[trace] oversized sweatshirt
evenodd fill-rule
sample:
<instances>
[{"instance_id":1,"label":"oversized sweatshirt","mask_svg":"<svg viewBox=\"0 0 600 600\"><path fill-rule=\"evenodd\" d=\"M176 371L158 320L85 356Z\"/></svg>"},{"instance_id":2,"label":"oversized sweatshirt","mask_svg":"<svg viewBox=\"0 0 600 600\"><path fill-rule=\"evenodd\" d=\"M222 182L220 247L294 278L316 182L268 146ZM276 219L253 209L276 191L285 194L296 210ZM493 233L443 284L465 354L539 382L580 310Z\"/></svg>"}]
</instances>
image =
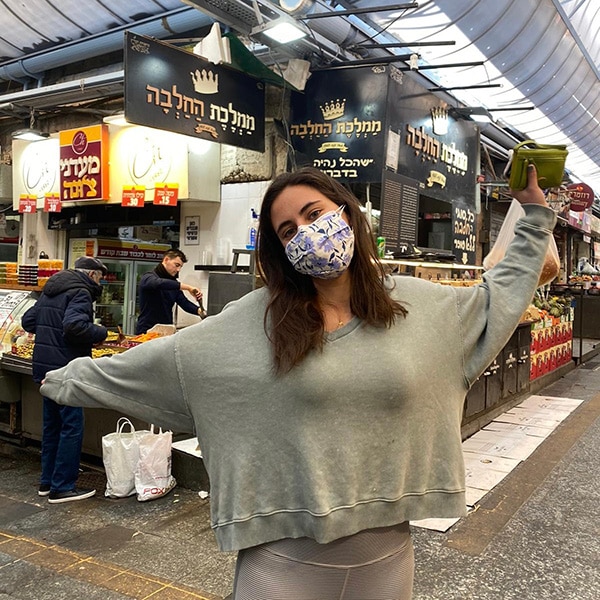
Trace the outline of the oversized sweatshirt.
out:
<instances>
[{"instance_id":1,"label":"oversized sweatshirt","mask_svg":"<svg viewBox=\"0 0 600 600\"><path fill-rule=\"evenodd\" d=\"M516 225L516 235L504 260L484 275L482 284L467 288L449 287L411 277L388 277L389 293L409 310L406 318L398 317L391 329L366 326L357 318L327 336L323 350L312 352L286 375L274 375L271 349L262 324L270 290L261 288L228 305L221 313L166 338L154 340L109 358L75 360L62 369L48 373L41 393L61 403L113 409L180 432L196 433L211 482L211 521L220 549L231 551L278 539L308 536L323 544L365 529L432 517L459 517L466 512L464 469L461 444L461 423L465 393L509 339L534 293L555 218L550 208L525 204L525 217Z\"/></svg>"}]
</instances>

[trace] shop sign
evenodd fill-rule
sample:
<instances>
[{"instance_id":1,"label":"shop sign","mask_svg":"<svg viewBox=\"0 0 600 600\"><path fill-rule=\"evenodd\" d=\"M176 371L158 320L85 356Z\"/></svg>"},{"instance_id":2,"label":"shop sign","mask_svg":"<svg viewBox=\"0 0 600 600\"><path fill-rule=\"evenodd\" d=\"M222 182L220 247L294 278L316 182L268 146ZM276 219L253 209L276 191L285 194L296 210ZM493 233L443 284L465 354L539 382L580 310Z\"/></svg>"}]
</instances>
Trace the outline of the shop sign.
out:
<instances>
[{"instance_id":1,"label":"shop sign","mask_svg":"<svg viewBox=\"0 0 600 600\"><path fill-rule=\"evenodd\" d=\"M471 208L453 204L452 220L453 236L452 244L453 244L452 252L456 257L456 262L466 265L475 265L476 259L476 214Z\"/></svg>"},{"instance_id":2,"label":"shop sign","mask_svg":"<svg viewBox=\"0 0 600 600\"><path fill-rule=\"evenodd\" d=\"M297 165L308 165L318 168L337 180L345 182L361 182L380 181L383 168L385 108L388 77L385 67L313 72L307 83L303 93L293 91L291 101L291 115L289 132Z\"/></svg>"},{"instance_id":3,"label":"shop sign","mask_svg":"<svg viewBox=\"0 0 600 600\"><path fill-rule=\"evenodd\" d=\"M592 206L594 199L594 193L592 189L589 185L582 183L574 183L567 186L567 194L570 199L569 210L576 212L581 212Z\"/></svg>"},{"instance_id":4,"label":"shop sign","mask_svg":"<svg viewBox=\"0 0 600 600\"><path fill-rule=\"evenodd\" d=\"M156 183L153 202L154 205L173 206L177 206L179 185L176 183Z\"/></svg>"},{"instance_id":5,"label":"shop sign","mask_svg":"<svg viewBox=\"0 0 600 600\"><path fill-rule=\"evenodd\" d=\"M113 240L107 239L105 240L98 240L97 256L108 260L112 259L135 260L162 260L165 252L169 247L164 244L154 244L139 242L125 242L121 240Z\"/></svg>"},{"instance_id":6,"label":"shop sign","mask_svg":"<svg viewBox=\"0 0 600 600\"><path fill-rule=\"evenodd\" d=\"M199 232L200 216L189 216L185 218L185 245L199 245Z\"/></svg>"},{"instance_id":7,"label":"shop sign","mask_svg":"<svg viewBox=\"0 0 600 600\"><path fill-rule=\"evenodd\" d=\"M51 212L60 213L62 209L62 205L59 194L46 194L44 198L44 212Z\"/></svg>"},{"instance_id":8,"label":"shop sign","mask_svg":"<svg viewBox=\"0 0 600 600\"><path fill-rule=\"evenodd\" d=\"M107 199L109 195L108 181L108 129L106 125L96 125L77 129L66 130L59 133L60 149L60 195L63 202Z\"/></svg>"},{"instance_id":9,"label":"shop sign","mask_svg":"<svg viewBox=\"0 0 600 600\"><path fill-rule=\"evenodd\" d=\"M584 211L578 212L569 210L569 214L568 219L569 225L575 228L586 233L591 233L591 216L588 212Z\"/></svg>"},{"instance_id":10,"label":"shop sign","mask_svg":"<svg viewBox=\"0 0 600 600\"><path fill-rule=\"evenodd\" d=\"M12 167L13 181L13 208L17 211L21 195L34 195L42 208L45 194L52 193L59 193L59 139L55 137L44 140L32 142L20 140L13 140L12 146L13 150L13 163Z\"/></svg>"},{"instance_id":11,"label":"shop sign","mask_svg":"<svg viewBox=\"0 0 600 600\"><path fill-rule=\"evenodd\" d=\"M18 212L23 214L27 214L36 213L37 205L37 196L33 195L21 195L19 199Z\"/></svg>"},{"instance_id":12,"label":"shop sign","mask_svg":"<svg viewBox=\"0 0 600 600\"><path fill-rule=\"evenodd\" d=\"M216 142L263 152L265 145L264 123L265 115L265 99L264 84L253 77L224 65L217 65L191 53L142 35L126 32L125 41L125 117L128 122L179 133Z\"/></svg>"},{"instance_id":13,"label":"shop sign","mask_svg":"<svg viewBox=\"0 0 600 600\"><path fill-rule=\"evenodd\" d=\"M479 213L477 182L479 168L480 134L475 122L455 119L447 114L446 108L440 105L440 100L408 76L390 78L387 111L387 132L396 134L399 139L396 164L387 167L421 183L420 194L440 200L459 204ZM444 128L434 126L443 116ZM388 138L386 144L389 152L390 142Z\"/></svg>"},{"instance_id":14,"label":"shop sign","mask_svg":"<svg viewBox=\"0 0 600 600\"><path fill-rule=\"evenodd\" d=\"M145 186L124 186L122 192L122 200L121 205L125 207L143 207L145 199Z\"/></svg>"}]
</instances>

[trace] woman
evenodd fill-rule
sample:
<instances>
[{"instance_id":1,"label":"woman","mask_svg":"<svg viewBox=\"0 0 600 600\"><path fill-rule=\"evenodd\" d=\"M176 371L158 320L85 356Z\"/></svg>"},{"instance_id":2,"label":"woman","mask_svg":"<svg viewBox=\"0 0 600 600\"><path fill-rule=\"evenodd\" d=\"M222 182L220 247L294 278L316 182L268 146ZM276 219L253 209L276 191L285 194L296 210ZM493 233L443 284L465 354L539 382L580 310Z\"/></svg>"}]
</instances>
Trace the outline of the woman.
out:
<instances>
[{"instance_id":1,"label":"woman","mask_svg":"<svg viewBox=\"0 0 600 600\"><path fill-rule=\"evenodd\" d=\"M279 598L308 599L411 598L413 559L408 520L462 516L467 511L460 429L464 398L470 386L507 342L534 293L555 219L530 167L528 188L514 194L526 209L505 259L485 275L483 284L469 288L453 288L408 277L383 278L374 243L355 198L340 185L319 171L308 169L278 177L266 193L261 210L258 255L266 286L241 298L201 324L106 359L82 359L48 374L41 393L62 403L112 408L180 432L193 431L198 437L211 483L211 521L221 550L239 550L234 589L234 599Z\"/></svg>"}]
</instances>

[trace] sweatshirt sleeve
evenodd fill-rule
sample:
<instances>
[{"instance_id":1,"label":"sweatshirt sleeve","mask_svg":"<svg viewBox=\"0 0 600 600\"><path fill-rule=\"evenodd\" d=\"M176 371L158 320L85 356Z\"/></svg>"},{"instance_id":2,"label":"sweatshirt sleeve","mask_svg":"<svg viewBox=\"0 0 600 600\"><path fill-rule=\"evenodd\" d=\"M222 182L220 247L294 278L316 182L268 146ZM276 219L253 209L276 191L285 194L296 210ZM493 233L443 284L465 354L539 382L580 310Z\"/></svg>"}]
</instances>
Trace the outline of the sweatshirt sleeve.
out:
<instances>
[{"instance_id":1,"label":"sweatshirt sleeve","mask_svg":"<svg viewBox=\"0 0 600 600\"><path fill-rule=\"evenodd\" d=\"M97 359L77 358L61 369L48 372L41 388L41 394L61 404L94 408L108 408L178 432L194 432L193 419L180 383L180 368L174 336L168 336L141 344L123 353Z\"/></svg>"},{"instance_id":2,"label":"sweatshirt sleeve","mask_svg":"<svg viewBox=\"0 0 600 600\"><path fill-rule=\"evenodd\" d=\"M457 288L459 320L462 334L464 374L469 387L492 361L507 342L519 323L521 317L532 299L536 289L556 219L554 211L541 205L524 204L525 216L518 221L515 228L515 235L504 257L498 264L483 275L483 283L471 288Z\"/></svg>"}]
</instances>

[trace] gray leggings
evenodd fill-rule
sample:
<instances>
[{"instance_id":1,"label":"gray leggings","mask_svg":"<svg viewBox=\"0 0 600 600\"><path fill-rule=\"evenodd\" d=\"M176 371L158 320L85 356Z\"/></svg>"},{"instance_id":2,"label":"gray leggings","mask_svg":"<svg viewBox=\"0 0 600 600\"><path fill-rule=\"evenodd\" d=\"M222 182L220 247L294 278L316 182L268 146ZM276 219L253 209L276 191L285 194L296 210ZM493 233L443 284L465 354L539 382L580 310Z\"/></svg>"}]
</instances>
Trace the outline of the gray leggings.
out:
<instances>
[{"instance_id":1,"label":"gray leggings","mask_svg":"<svg viewBox=\"0 0 600 600\"><path fill-rule=\"evenodd\" d=\"M395 526L368 530L327 544L320 544L308 538L286 539L239 551L237 562L233 596L233 600L411 600L414 571L414 553L407 522Z\"/></svg>"}]
</instances>

